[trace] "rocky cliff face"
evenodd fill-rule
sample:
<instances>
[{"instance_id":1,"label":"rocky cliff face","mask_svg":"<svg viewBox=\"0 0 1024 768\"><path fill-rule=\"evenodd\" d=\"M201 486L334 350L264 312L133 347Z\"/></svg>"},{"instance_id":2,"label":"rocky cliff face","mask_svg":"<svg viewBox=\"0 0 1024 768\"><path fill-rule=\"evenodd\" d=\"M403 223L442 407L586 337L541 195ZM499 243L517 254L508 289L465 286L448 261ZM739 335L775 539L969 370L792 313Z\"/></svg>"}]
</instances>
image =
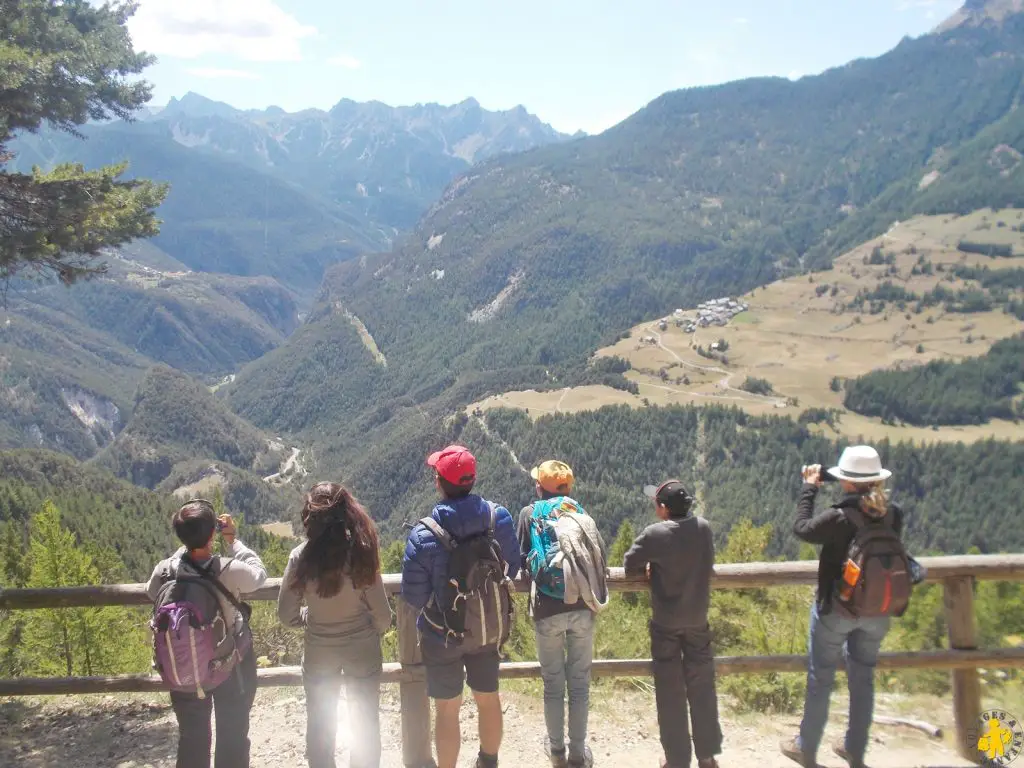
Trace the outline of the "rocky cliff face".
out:
<instances>
[{"instance_id":1,"label":"rocky cliff face","mask_svg":"<svg viewBox=\"0 0 1024 768\"><path fill-rule=\"evenodd\" d=\"M986 23L1001 23L1008 17L1015 14L1024 12L1024 0L966 0L965 4L955 13L935 30L938 34L963 26L979 26Z\"/></svg>"}]
</instances>

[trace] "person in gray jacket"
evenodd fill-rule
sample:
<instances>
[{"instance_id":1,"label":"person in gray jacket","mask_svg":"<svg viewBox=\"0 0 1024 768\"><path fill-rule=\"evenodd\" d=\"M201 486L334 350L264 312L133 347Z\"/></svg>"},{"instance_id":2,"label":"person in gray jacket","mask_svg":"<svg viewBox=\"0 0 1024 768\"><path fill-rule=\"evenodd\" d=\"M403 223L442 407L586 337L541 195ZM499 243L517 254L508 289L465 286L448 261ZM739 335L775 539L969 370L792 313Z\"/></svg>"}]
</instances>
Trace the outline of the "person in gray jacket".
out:
<instances>
[{"instance_id":1,"label":"person in gray jacket","mask_svg":"<svg viewBox=\"0 0 1024 768\"><path fill-rule=\"evenodd\" d=\"M303 675L307 712L307 758L310 768L335 768L336 713L341 684L345 682L351 722L350 768L378 768L381 754L379 715L380 679L382 668L381 637L391 625L392 615L380 572L379 542L376 527L366 511L343 485L325 482L314 485L308 493L301 515L308 539L292 551L283 576L278 605L278 617L285 626L304 629Z\"/></svg>"},{"instance_id":2,"label":"person in gray jacket","mask_svg":"<svg viewBox=\"0 0 1024 768\"><path fill-rule=\"evenodd\" d=\"M710 526L704 519L691 514L693 499L679 480L669 480L658 486L645 486L644 494L653 499L658 522L645 528L625 555L624 566L627 576L649 576L652 602L651 647L660 738L665 754L662 768L689 768L693 751L696 755L699 768L718 768L715 756L721 752L722 734L719 720L711 633L708 623L711 579L714 561L714 546ZM693 736L693 750L688 719L688 704Z\"/></svg>"},{"instance_id":3,"label":"person in gray jacket","mask_svg":"<svg viewBox=\"0 0 1024 768\"><path fill-rule=\"evenodd\" d=\"M236 527L230 515L217 516L211 501L196 499L185 503L172 517L172 526L183 546L171 557L158 563L147 586L149 598L156 602L166 581L179 576L195 578L201 576L197 569L214 578L236 598L256 590L265 583L267 572L259 556L236 538ZM176 768L208 768L210 764L211 716L215 710L217 732L215 764L218 768L248 768L250 763L249 718L256 692L257 678L255 654L251 648L237 665L238 672L204 697L192 692L172 691L170 697L179 728ZM246 619L226 598L218 596L221 614L228 621L233 621L235 633L247 632ZM219 530L227 557L216 556L213 551L215 538Z\"/></svg>"}]
</instances>

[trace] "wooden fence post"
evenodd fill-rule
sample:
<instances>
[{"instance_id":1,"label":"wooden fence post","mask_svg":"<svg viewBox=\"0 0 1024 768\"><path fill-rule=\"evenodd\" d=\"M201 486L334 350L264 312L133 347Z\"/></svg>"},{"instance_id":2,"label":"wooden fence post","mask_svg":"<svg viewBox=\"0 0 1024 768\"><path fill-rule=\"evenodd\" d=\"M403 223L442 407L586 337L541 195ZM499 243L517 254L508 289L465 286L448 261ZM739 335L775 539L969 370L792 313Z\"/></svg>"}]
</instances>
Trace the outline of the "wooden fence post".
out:
<instances>
[{"instance_id":1,"label":"wooden fence post","mask_svg":"<svg viewBox=\"0 0 1024 768\"><path fill-rule=\"evenodd\" d=\"M417 611L407 604L400 595L396 595L399 660L405 673L410 673L412 681L400 683L400 693L403 763L406 768L434 768L435 764L432 756L430 704L427 693L426 678L416 630Z\"/></svg>"},{"instance_id":2,"label":"wooden fence post","mask_svg":"<svg viewBox=\"0 0 1024 768\"><path fill-rule=\"evenodd\" d=\"M981 763L981 755L977 748L978 731L981 712L981 686L977 668L957 669L952 672L952 685L957 747L964 758L976 763ZM973 578L968 576L943 579L944 607L950 648L957 650L974 650L977 646L977 640L973 594Z\"/></svg>"}]
</instances>

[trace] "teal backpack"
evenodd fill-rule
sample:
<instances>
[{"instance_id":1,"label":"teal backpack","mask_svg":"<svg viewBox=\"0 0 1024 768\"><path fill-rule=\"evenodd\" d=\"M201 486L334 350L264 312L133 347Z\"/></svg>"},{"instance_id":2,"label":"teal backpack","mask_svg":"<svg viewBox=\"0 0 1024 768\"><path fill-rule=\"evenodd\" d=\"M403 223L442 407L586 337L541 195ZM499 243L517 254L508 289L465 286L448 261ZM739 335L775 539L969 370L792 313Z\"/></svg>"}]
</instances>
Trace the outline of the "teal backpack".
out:
<instances>
[{"instance_id":1,"label":"teal backpack","mask_svg":"<svg viewBox=\"0 0 1024 768\"><path fill-rule=\"evenodd\" d=\"M527 566L536 589L544 594L562 601L565 595L565 582L562 564L562 557L555 526L556 521L564 513L584 513L582 506L569 496L561 496L535 502L530 520L530 550L527 556Z\"/></svg>"}]
</instances>

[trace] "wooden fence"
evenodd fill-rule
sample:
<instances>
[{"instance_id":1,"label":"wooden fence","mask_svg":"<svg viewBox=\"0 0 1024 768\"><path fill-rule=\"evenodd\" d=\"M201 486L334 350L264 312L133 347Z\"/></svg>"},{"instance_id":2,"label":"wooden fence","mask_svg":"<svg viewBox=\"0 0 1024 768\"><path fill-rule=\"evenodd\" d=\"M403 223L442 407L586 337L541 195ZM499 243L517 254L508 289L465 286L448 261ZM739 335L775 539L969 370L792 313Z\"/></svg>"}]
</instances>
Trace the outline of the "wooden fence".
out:
<instances>
[{"instance_id":1,"label":"wooden fence","mask_svg":"<svg viewBox=\"0 0 1024 768\"><path fill-rule=\"evenodd\" d=\"M971 744L981 713L981 685L977 668L1024 667L1024 648L978 649L973 597L974 580L1024 581L1024 555L923 557L929 582L942 583L950 649L880 654L878 665L881 669L947 669L951 671L958 746L966 758L978 761L980 756ZM383 681L400 685L404 765L413 767L431 765L430 709L415 627L416 613L398 597L396 604L400 663L385 664ZM50 589L0 590L0 610L8 610L115 605L149 605L144 583ZM0 680L0 696L14 696L159 691L165 687L155 676L122 676L75 678L20 678ZM715 566L713 589L734 589L817 584L817 562L731 564ZM803 672L806 668L806 656L776 655L770 656L716 657L717 675L775 672ZM593 677L650 676L650 660L594 660ZM301 669L297 667L259 669L259 686L301 686ZM515 662L501 664L500 676L507 679L540 677L538 662ZM626 577L621 569L612 569L609 583L612 591L625 592L647 591L646 580ZM249 600L276 600L281 579L271 579L263 588L245 598ZM397 595L401 578L391 573L383 578L389 594ZM523 592L529 587L522 581L516 587Z\"/></svg>"}]
</instances>

